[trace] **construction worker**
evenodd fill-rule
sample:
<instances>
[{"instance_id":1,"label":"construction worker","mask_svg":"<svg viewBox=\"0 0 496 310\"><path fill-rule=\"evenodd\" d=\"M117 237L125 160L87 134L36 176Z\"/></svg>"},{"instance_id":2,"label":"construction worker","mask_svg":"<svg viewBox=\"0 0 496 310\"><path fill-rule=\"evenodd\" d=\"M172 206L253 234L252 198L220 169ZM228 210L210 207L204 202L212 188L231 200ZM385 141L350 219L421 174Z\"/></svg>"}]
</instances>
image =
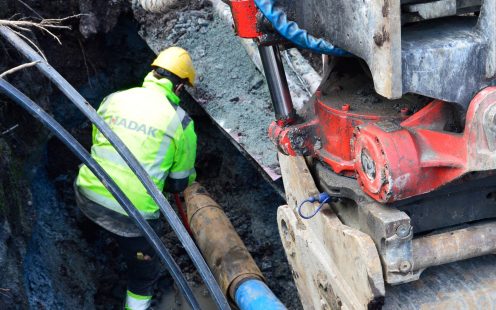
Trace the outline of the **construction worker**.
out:
<instances>
[{"instance_id":1,"label":"construction worker","mask_svg":"<svg viewBox=\"0 0 496 310\"><path fill-rule=\"evenodd\" d=\"M114 93L105 98L98 109L98 113L126 145L142 165L159 189L171 192L181 192L195 180L196 174L194 169L197 141L193 122L179 105L180 101L179 95L186 85L195 86L195 72L190 55L183 48L171 47L161 52L152 64L153 69L146 77L142 86ZM76 200L82 212L95 223L109 231L115 236L126 262L128 271L128 286L125 309L149 309L151 302L154 285L158 278L160 264L152 248L120 205L87 167L82 165L75 183ZM94 126L93 128L91 155L108 173L149 223L154 227L159 226L159 209L138 179L110 143Z\"/></svg>"}]
</instances>

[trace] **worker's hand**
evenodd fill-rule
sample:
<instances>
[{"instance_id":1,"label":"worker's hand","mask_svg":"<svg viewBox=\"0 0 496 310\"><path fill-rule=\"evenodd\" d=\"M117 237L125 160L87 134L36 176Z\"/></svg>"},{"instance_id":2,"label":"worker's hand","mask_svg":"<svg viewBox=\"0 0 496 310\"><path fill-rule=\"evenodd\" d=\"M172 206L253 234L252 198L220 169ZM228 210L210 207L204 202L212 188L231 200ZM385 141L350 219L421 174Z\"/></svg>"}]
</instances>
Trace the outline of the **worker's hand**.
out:
<instances>
[{"instance_id":1,"label":"worker's hand","mask_svg":"<svg viewBox=\"0 0 496 310\"><path fill-rule=\"evenodd\" d=\"M180 96L182 92L184 89L184 83L183 85L182 83L178 85L175 90L175 94L178 96Z\"/></svg>"}]
</instances>

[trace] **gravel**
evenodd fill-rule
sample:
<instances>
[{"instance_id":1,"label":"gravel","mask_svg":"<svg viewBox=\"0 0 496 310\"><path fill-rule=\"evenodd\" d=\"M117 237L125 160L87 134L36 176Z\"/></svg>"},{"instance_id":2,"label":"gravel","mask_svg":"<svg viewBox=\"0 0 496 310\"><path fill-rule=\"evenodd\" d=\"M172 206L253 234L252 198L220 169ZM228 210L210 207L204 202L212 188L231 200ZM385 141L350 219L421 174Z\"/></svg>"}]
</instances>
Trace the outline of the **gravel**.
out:
<instances>
[{"instance_id":1,"label":"gravel","mask_svg":"<svg viewBox=\"0 0 496 310\"><path fill-rule=\"evenodd\" d=\"M196 89L192 90L192 94L213 119L235 140L246 150L248 154L271 174L275 180L279 171L276 156L276 148L267 136L267 128L274 119L274 115L267 87L263 76L249 59L243 47L230 28L215 14L207 1L201 1L194 6L163 15L150 14L136 8L135 15L142 26L140 33L152 49L157 53L164 48L175 45L185 48L191 53L198 75L198 84Z\"/></svg>"}]
</instances>

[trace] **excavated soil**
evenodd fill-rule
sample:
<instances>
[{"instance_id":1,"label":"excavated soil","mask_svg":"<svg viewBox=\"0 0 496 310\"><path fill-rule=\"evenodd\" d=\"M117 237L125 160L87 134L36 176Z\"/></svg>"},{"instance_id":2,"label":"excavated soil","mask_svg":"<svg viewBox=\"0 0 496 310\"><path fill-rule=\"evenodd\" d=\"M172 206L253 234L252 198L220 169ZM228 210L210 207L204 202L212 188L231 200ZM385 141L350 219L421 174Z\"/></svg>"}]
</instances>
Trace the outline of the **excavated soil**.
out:
<instances>
[{"instance_id":1,"label":"excavated soil","mask_svg":"<svg viewBox=\"0 0 496 310\"><path fill-rule=\"evenodd\" d=\"M98 228L82 216L75 206L72 184L79 163L62 144L5 97L0 96L0 272L0 309L120 309L125 290L124 266L119 259L117 246L108 233ZM86 13L81 20L70 21L73 31L57 32L63 44L59 45L37 31L30 36L43 50L50 62L96 107L105 96L112 92L140 84L155 54L138 34L140 24L147 18L136 13L136 18L127 1L109 1L107 6L95 0L38 2L25 0L30 9L16 1L0 1L0 18L11 17L15 11L24 16L34 16L33 10L45 17L60 17L82 12ZM195 121L199 138L198 169L199 180L223 207L266 277L269 285L290 309L301 309L297 294L278 234L276 220L276 208L284 202L257 170L231 143L190 96L184 98L186 107ZM23 90L52 114L89 148L90 124L49 82L31 69L8 77L10 82ZM214 18L206 2L193 0L190 5L170 14L177 17L176 23L194 16L199 34L206 27L222 27ZM226 92L218 95L230 100L237 97L236 91L249 87L250 95L265 103L263 107L270 116L263 77L255 69L250 69L252 84L237 85L230 77L224 79ZM174 235L166 228L162 234L164 240L189 280L201 294L205 291L198 275ZM24 61L9 45L0 42L0 58L8 60L0 62L0 72ZM232 66L245 66L250 60L241 57L241 51L235 51L240 56L236 63L220 61L216 73L233 71ZM199 90L193 95L206 100L210 97L208 72L204 69ZM157 292L158 300L163 292L174 290L169 277L165 273ZM201 49L194 49L195 61L201 61ZM178 45L181 36L176 30L174 39ZM219 38L212 38L212 42L221 42Z\"/></svg>"},{"instance_id":2,"label":"excavated soil","mask_svg":"<svg viewBox=\"0 0 496 310\"><path fill-rule=\"evenodd\" d=\"M277 173L279 169L276 160L276 148L267 136L267 128L274 118L273 112L267 87L264 78L251 61L238 39L233 34L233 30L216 14L208 1L194 1L191 5L165 15L148 13L139 7L134 7L134 13L141 26L140 34L156 53L169 46L175 45L183 47L191 53L198 76L198 86L191 92L196 99L210 115L228 133L261 165Z\"/></svg>"}]
</instances>

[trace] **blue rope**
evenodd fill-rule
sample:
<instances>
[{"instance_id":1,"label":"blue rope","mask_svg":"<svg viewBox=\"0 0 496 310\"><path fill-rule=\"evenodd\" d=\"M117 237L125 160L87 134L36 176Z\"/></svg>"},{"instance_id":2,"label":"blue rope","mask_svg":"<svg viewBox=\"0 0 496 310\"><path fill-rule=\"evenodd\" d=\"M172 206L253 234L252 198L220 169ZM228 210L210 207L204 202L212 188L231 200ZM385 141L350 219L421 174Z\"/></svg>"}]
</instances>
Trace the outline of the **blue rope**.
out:
<instances>
[{"instance_id":1,"label":"blue rope","mask_svg":"<svg viewBox=\"0 0 496 310\"><path fill-rule=\"evenodd\" d=\"M298 208L298 213L303 219L307 219L307 220L312 218L320 212L324 205L326 203L331 200L332 197L328 194L324 192L315 197L310 197L301 202ZM320 204L319 206L312 214L308 215L304 215L302 212L302 208L305 203L313 203L318 201Z\"/></svg>"}]
</instances>

